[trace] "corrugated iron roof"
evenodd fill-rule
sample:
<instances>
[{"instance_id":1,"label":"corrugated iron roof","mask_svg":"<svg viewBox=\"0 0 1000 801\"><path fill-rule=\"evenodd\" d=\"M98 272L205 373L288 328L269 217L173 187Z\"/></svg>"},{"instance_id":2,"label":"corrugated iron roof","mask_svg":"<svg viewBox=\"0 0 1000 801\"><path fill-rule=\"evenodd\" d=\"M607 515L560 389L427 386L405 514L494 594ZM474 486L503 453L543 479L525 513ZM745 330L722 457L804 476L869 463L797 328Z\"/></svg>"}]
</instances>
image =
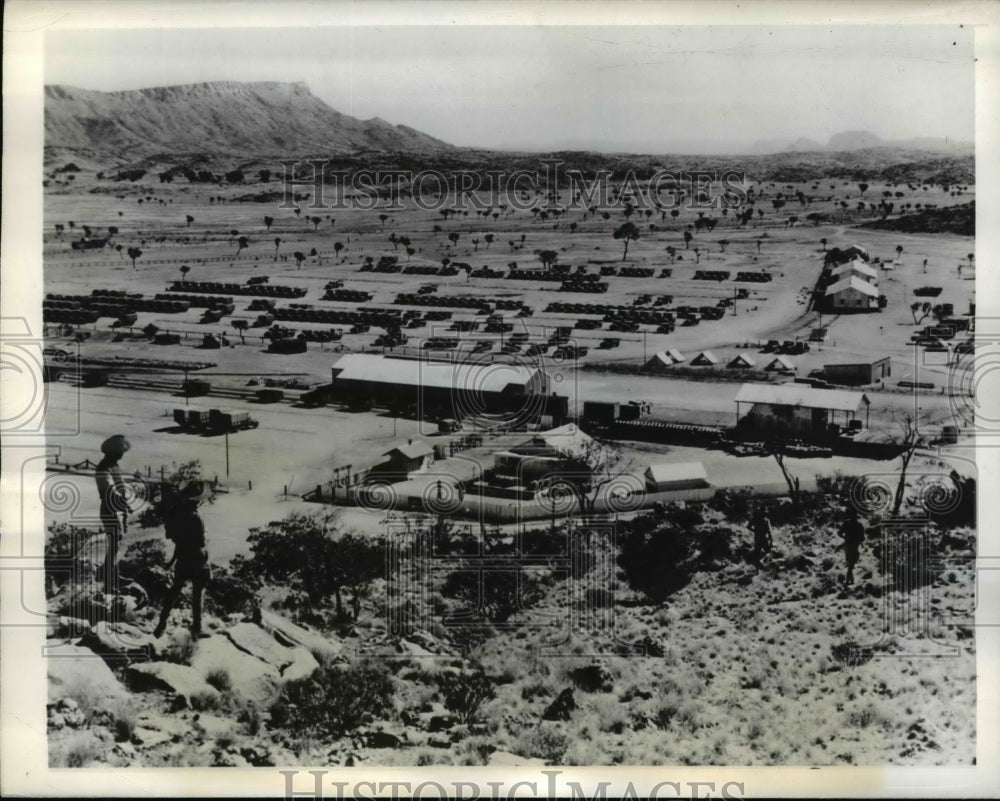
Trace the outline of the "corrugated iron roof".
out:
<instances>
[{"instance_id":1,"label":"corrugated iron roof","mask_svg":"<svg viewBox=\"0 0 1000 801\"><path fill-rule=\"evenodd\" d=\"M396 359L374 354L345 354L333 365L333 369L340 370L337 380L352 380L435 388L483 392L501 392L510 385L527 386L540 369L521 365L502 363L485 364L460 362L456 364L412 359Z\"/></svg>"},{"instance_id":2,"label":"corrugated iron roof","mask_svg":"<svg viewBox=\"0 0 1000 801\"><path fill-rule=\"evenodd\" d=\"M541 433L540 437L547 444L562 455L581 459L585 454L587 448L592 441L591 437L579 429L575 424L570 423Z\"/></svg>"},{"instance_id":3,"label":"corrugated iron roof","mask_svg":"<svg viewBox=\"0 0 1000 801\"><path fill-rule=\"evenodd\" d=\"M854 289L872 297L878 297L878 289L857 276L851 275L829 286L825 291L825 295L831 295L849 288Z\"/></svg>"},{"instance_id":4,"label":"corrugated iron roof","mask_svg":"<svg viewBox=\"0 0 1000 801\"><path fill-rule=\"evenodd\" d=\"M425 443L421 442L413 442L390 449L381 455L386 456L398 451L408 459L416 459L425 457L434 453L433 448Z\"/></svg>"},{"instance_id":5,"label":"corrugated iron roof","mask_svg":"<svg viewBox=\"0 0 1000 801\"><path fill-rule=\"evenodd\" d=\"M854 412L864 403L871 403L864 393L847 390L833 390L814 388L804 384L789 383L781 385L753 384L743 384L735 398L735 402L760 403L775 405L795 406Z\"/></svg>"},{"instance_id":6,"label":"corrugated iron roof","mask_svg":"<svg viewBox=\"0 0 1000 801\"><path fill-rule=\"evenodd\" d=\"M850 262L841 265L832 271L832 275L838 275L850 271L854 271L868 276L872 278L877 278L878 274L876 270L860 259L855 259Z\"/></svg>"},{"instance_id":7,"label":"corrugated iron roof","mask_svg":"<svg viewBox=\"0 0 1000 801\"><path fill-rule=\"evenodd\" d=\"M707 483L708 477L703 464L699 462L679 462L677 463L661 463L649 465L646 471L649 478L656 484L702 479Z\"/></svg>"}]
</instances>

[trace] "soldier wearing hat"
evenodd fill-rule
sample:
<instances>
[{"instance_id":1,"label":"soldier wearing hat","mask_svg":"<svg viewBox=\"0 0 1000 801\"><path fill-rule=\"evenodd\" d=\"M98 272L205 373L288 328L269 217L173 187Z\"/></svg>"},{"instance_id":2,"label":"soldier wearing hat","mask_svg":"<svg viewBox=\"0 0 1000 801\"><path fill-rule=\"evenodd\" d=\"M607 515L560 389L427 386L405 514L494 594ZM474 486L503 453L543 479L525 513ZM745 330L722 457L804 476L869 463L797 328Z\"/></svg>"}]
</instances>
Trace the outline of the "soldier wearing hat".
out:
<instances>
[{"instance_id":1,"label":"soldier wearing hat","mask_svg":"<svg viewBox=\"0 0 1000 801\"><path fill-rule=\"evenodd\" d=\"M174 542L175 548L173 556L167 566L175 565L174 579L166 598L154 635L157 639L163 634L171 611L178 601L185 584L190 580L192 585L192 635L198 637L201 633L201 611L203 591L211 576L205 544L205 532L204 525L198 513L198 505L207 493L207 486L201 480L191 480L177 487L164 486L159 508L164 524L166 537Z\"/></svg>"},{"instance_id":2,"label":"soldier wearing hat","mask_svg":"<svg viewBox=\"0 0 1000 801\"><path fill-rule=\"evenodd\" d=\"M105 593L114 593L117 588L117 555L122 537L127 529L128 514L133 511L127 502L126 490L118 464L120 459L130 448L130 442L122 435L115 435L102 442L101 449L103 456L95 471L95 476L100 502L100 518L106 534L107 546L102 572L102 579Z\"/></svg>"},{"instance_id":3,"label":"soldier wearing hat","mask_svg":"<svg viewBox=\"0 0 1000 801\"><path fill-rule=\"evenodd\" d=\"M860 557L860 549L865 539L866 528L857 510L852 510L845 514L844 521L839 532L844 541L842 545L845 553L847 571L845 578L845 587L854 583L854 569Z\"/></svg>"}]
</instances>

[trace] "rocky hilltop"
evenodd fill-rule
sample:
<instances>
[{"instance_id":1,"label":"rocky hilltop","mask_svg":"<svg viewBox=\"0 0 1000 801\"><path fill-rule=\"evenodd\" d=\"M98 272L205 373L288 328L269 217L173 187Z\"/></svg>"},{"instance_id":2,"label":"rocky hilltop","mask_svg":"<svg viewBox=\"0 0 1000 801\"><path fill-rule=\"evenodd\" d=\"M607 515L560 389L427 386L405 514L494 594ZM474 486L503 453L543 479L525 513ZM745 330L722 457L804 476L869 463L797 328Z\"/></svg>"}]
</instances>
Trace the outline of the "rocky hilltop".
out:
<instances>
[{"instance_id":1,"label":"rocky hilltop","mask_svg":"<svg viewBox=\"0 0 1000 801\"><path fill-rule=\"evenodd\" d=\"M254 82L214 82L113 92L101 92L54 84L45 88L45 133L48 152L55 150L97 154L118 154L132 158L158 153L201 152L247 155L298 155L366 150L427 152L451 149L451 145L408 127L395 125L380 119L361 120L337 111L312 94L305 83Z\"/></svg>"}]
</instances>

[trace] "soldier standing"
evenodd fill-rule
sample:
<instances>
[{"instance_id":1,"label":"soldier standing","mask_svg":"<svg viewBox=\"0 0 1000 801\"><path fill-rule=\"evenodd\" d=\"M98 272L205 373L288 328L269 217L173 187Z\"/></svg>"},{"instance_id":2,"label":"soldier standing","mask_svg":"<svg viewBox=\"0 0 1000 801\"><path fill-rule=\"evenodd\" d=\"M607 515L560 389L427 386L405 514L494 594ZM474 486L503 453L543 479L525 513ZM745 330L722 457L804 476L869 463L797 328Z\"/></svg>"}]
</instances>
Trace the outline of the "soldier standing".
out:
<instances>
[{"instance_id":1,"label":"soldier standing","mask_svg":"<svg viewBox=\"0 0 1000 801\"><path fill-rule=\"evenodd\" d=\"M171 611L178 601L185 584L190 580L192 585L192 617L191 634L197 638L201 633L201 611L203 591L211 576L205 544L205 532L203 523L198 512L198 502L204 497L207 488L201 480L193 480L176 489L165 487L160 509L164 524L166 537L174 542L175 548L173 556L168 564L168 568L176 563L173 582L168 592L154 635L157 639L163 634Z\"/></svg>"},{"instance_id":2,"label":"soldier standing","mask_svg":"<svg viewBox=\"0 0 1000 801\"><path fill-rule=\"evenodd\" d=\"M861 545L865 538L866 530L857 511L849 512L839 532L844 541L843 546L845 553L847 569L845 580L845 587L854 583L854 568L859 558Z\"/></svg>"},{"instance_id":3,"label":"soldier standing","mask_svg":"<svg viewBox=\"0 0 1000 801\"><path fill-rule=\"evenodd\" d=\"M103 457L96 468L95 476L100 502L100 519L106 535L107 547L101 575L105 594L113 594L117 589L117 556L122 538L127 529L127 519L132 510L128 504L125 485L122 480L118 462L130 448L130 442L122 435L114 435L103 442L101 446Z\"/></svg>"},{"instance_id":4,"label":"soldier standing","mask_svg":"<svg viewBox=\"0 0 1000 801\"><path fill-rule=\"evenodd\" d=\"M763 506L758 506L753 515L751 522L751 527L754 537L754 548L752 557L752 561L759 566L762 556L770 551L772 547L771 524L769 519L765 513Z\"/></svg>"}]
</instances>

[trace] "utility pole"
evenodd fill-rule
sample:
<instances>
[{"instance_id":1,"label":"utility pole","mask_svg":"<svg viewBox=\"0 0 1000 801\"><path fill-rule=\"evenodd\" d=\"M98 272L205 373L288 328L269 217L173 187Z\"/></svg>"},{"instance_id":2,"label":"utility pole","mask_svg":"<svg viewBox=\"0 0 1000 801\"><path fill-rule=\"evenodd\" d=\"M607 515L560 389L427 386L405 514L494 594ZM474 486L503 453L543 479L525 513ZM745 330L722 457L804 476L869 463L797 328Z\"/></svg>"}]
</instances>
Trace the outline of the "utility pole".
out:
<instances>
[{"instance_id":1,"label":"utility pole","mask_svg":"<svg viewBox=\"0 0 1000 801\"><path fill-rule=\"evenodd\" d=\"M228 429L225 433L225 450L226 472L227 479L229 478L230 474L229 442L229 432Z\"/></svg>"}]
</instances>

